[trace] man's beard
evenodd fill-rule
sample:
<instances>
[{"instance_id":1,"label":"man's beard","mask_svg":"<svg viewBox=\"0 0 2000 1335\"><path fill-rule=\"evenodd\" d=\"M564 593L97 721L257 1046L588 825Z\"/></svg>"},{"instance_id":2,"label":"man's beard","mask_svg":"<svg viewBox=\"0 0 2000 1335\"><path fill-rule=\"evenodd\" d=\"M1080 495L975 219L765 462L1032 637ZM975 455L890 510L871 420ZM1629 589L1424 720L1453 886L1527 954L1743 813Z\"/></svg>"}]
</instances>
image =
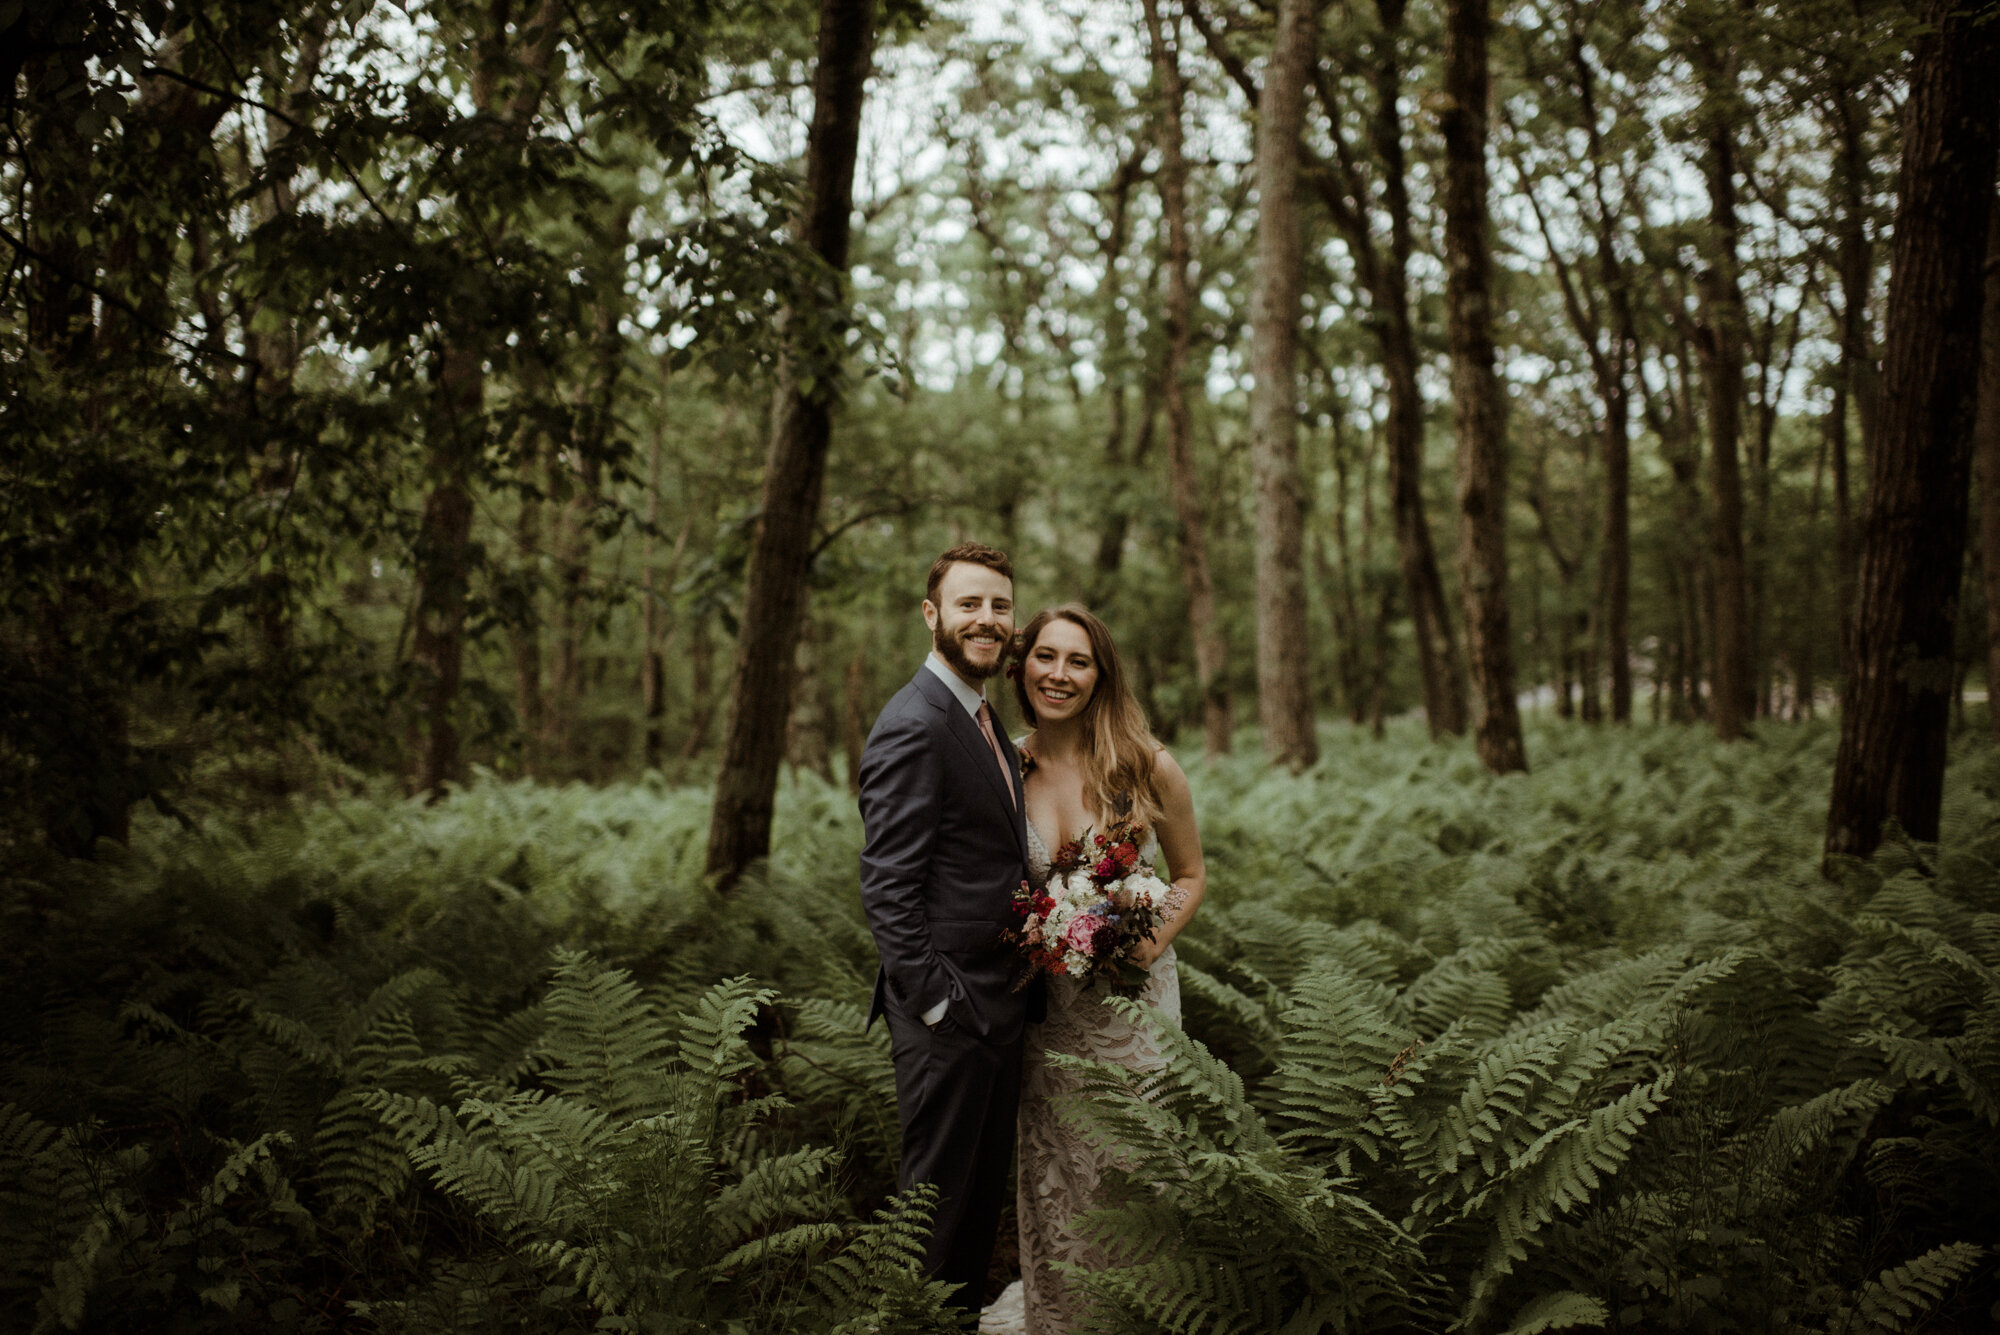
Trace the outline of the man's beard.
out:
<instances>
[{"instance_id":1,"label":"man's beard","mask_svg":"<svg viewBox=\"0 0 2000 1335\"><path fill-rule=\"evenodd\" d=\"M942 658L963 677L972 680L983 680L998 676L1003 669L1006 655L1004 636L1001 642L1001 650L991 665L983 666L973 663L966 654L962 642L963 637L972 633L977 627L970 627L957 634L948 633L941 621L933 630L933 645Z\"/></svg>"}]
</instances>

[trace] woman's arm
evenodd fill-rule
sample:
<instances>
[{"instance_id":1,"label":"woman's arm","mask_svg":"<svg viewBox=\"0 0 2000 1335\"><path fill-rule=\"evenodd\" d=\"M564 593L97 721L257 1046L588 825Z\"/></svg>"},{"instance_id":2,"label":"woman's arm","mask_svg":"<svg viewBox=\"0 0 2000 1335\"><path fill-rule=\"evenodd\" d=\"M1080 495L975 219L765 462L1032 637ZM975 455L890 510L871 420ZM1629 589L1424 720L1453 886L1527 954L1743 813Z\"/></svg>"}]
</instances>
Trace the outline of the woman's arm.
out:
<instances>
[{"instance_id":1,"label":"woman's arm","mask_svg":"<svg viewBox=\"0 0 2000 1335\"><path fill-rule=\"evenodd\" d=\"M1205 869L1190 788L1186 775L1170 753L1163 748L1156 752L1156 776L1163 799L1163 812L1157 828L1161 854L1173 877L1169 908L1152 941L1141 941L1134 946L1131 959L1141 967L1150 967L1197 912L1205 892Z\"/></svg>"}]
</instances>

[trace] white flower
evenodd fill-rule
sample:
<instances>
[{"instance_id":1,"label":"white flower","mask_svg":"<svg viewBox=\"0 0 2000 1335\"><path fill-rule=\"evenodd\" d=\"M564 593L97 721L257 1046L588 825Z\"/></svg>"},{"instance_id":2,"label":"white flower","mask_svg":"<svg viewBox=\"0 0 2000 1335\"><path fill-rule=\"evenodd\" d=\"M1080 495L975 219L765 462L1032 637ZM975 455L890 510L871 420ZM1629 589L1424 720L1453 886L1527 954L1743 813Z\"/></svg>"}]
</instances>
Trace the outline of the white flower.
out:
<instances>
[{"instance_id":1,"label":"white flower","mask_svg":"<svg viewBox=\"0 0 2000 1335\"><path fill-rule=\"evenodd\" d=\"M1155 876L1142 874L1128 878L1125 884L1135 907L1150 908L1161 908L1165 903L1169 892L1167 886Z\"/></svg>"}]
</instances>

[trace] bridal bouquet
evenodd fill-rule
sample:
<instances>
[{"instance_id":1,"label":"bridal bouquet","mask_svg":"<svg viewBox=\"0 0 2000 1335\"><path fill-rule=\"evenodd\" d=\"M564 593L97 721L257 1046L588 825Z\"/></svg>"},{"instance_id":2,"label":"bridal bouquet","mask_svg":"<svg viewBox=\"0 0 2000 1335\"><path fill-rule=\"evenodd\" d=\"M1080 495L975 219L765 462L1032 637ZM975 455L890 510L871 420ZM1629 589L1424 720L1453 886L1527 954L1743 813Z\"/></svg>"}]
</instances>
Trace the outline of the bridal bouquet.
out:
<instances>
[{"instance_id":1,"label":"bridal bouquet","mask_svg":"<svg viewBox=\"0 0 2000 1335\"><path fill-rule=\"evenodd\" d=\"M1164 919L1170 889L1138 855L1144 830L1133 823L1119 822L1100 834L1089 833L1054 850L1047 887L1037 890L1024 881L1015 893L1014 909L1025 920L1015 936L1028 961L1029 973L1063 974L1084 981L1109 973L1116 984L1141 985L1147 975L1129 959L1129 950L1142 939L1149 939Z\"/></svg>"}]
</instances>

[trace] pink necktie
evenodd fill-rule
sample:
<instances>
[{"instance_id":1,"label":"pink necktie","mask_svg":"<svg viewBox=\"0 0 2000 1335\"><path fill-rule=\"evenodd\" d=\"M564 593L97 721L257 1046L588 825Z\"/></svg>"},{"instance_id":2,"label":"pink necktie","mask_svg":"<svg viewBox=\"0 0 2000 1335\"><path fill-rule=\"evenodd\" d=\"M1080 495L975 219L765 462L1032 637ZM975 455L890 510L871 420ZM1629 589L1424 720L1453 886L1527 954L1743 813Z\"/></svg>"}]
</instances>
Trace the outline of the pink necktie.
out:
<instances>
[{"instance_id":1,"label":"pink necktie","mask_svg":"<svg viewBox=\"0 0 2000 1335\"><path fill-rule=\"evenodd\" d=\"M992 752L1001 773L1003 784L1009 796L1011 804L1018 808L1018 800L1015 795L1010 772L1004 755L999 745L991 720L990 704L982 699L976 715L979 727Z\"/></svg>"}]
</instances>

